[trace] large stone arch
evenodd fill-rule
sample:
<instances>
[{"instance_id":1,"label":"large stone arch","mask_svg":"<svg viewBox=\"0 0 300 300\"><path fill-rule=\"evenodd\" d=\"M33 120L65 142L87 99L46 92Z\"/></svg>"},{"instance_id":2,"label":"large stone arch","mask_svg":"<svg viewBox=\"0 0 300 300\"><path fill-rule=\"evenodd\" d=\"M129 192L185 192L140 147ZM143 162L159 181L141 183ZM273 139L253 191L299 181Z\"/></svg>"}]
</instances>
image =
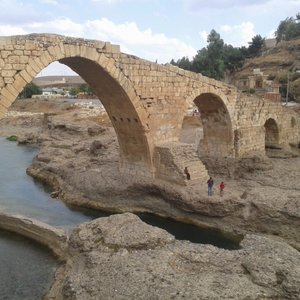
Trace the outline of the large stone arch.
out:
<instances>
[{"instance_id":1,"label":"large stone arch","mask_svg":"<svg viewBox=\"0 0 300 300\"><path fill-rule=\"evenodd\" d=\"M203 126L203 138L200 143L198 149L198 154L202 157L233 157L234 155L232 121L228 107L228 101L225 95L215 90L211 89L206 91L199 91L199 94L195 94L190 98L198 108Z\"/></svg>"},{"instance_id":2,"label":"large stone arch","mask_svg":"<svg viewBox=\"0 0 300 300\"><path fill-rule=\"evenodd\" d=\"M58 61L68 66L77 73L92 87L104 106L111 120L117 135L120 147L120 167L128 172L141 169L144 175L152 176L152 142L150 137L148 125L145 121L147 119L145 109L139 104L139 99L130 81L122 72L118 67L115 59L106 55L105 53L99 53L96 48L90 47L83 45L75 45L60 43L59 45L42 48L38 57L30 58L24 69L17 72L13 78L13 82L1 89L0 98L0 102L3 108L7 110L27 84L31 82L35 76L51 63Z\"/></svg>"},{"instance_id":3,"label":"large stone arch","mask_svg":"<svg viewBox=\"0 0 300 300\"><path fill-rule=\"evenodd\" d=\"M92 86L105 107L116 131L120 146L121 166L127 173L142 176L150 176L170 181L172 175L177 183L184 180L183 168L189 167L193 179L206 178L207 172L200 172L199 158L194 149L187 144L180 144L179 139L184 117L190 104L195 102L204 118L204 138L200 148L201 162L207 157L212 159L241 157L253 151L263 151L265 144L265 121L272 117L279 125L279 143L284 146L291 142L295 143L299 142L299 127L298 116L294 113L295 121L291 122L291 112L283 109L279 103L273 103L251 96L238 93L235 87L176 67L154 63L120 52L119 46L107 42L74 38L52 34L30 34L25 36L0 37L0 119L23 89L37 74L53 62L58 61L68 66L84 78L87 83Z\"/></svg>"}]
</instances>

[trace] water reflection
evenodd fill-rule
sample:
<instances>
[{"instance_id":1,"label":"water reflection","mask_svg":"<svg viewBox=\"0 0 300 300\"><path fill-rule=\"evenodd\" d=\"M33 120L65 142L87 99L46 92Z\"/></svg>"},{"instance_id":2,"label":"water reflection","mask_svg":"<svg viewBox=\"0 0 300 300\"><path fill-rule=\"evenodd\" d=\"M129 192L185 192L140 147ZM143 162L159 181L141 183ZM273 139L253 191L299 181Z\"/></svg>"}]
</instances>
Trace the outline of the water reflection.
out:
<instances>
[{"instance_id":1,"label":"water reflection","mask_svg":"<svg viewBox=\"0 0 300 300\"><path fill-rule=\"evenodd\" d=\"M237 237L235 238L231 237L230 239L222 234L218 231L213 229L205 228L200 228L197 226L190 224L181 223L173 220L169 218L163 218L150 214L139 214L139 216L144 222L157 227L164 229L173 235L179 240L187 240L196 243L207 244L211 244L217 247L232 250L240 249L239 243L241 238Z\"/></svg>"},{"instance_id":2,"label":"water reflection","mask_svg":"<svg viewBox=\"0 0 300 300\"><path fill-rule=\"evenodd\" d=\"M53 280L55 270L57 267L57 263L54 257L46 249L35 243L25 238L0 230L0 299L29 300L41 299L43 295L47 292Z\"/></svg>"},{"instance_id":3,"label":"water reflection","mask_svg":"<svg viewBox=\"0 0 300 300\"><path fill-rule=\"evenodd\" d=\"M0 144L0 210L6 212L13 214L19 214L42 221L50 225L71 228L78 224L95 218L101 216L107 216L108 214L91 210L77 209L69 207L59 200L51 198L49 194L45 189L43 185L37 182L31 177L26 174L25 170L31 163L33 158L37 153L37 149L33 147L18 145L14 142L7 141L4 137L0 137Z\"/></svg>"}]
</instances>

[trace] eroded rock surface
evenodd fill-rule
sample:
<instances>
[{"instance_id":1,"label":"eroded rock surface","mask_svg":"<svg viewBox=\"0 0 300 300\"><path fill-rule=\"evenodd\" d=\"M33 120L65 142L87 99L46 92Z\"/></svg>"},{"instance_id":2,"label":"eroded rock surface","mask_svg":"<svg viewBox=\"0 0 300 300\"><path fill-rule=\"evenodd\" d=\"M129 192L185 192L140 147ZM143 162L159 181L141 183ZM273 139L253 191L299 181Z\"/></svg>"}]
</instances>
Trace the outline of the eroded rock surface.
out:
<instances>
[{"instance_id":1,"label":"eroded rock surface","mask_svg":"<svg viewBox=\"0 0 300 300\"><path fill-rule=\"evenodd\" d=\"M122 175L119 171L118 143L113 129L102 115L87 118L78 110L64 105L59 111L44 114L15 116L0 120L0 134L6 136L14 134L18 136L18 141L24 143L36 143L41 148L27 173L51 186L54 196L72 204L117 212L128 212L145 211L196 224L205 224L234 235L246 235L242 243L242 250L228 251L207 245L197 245L187 242L179 242L166 232L142 223L138 218L130 214L118 215L81 225L71 238L70 247L72 254L66 265L58 271L56 282L48 297L53 299L129 299L299 299L299 252L294 248L300 249L300 157L274 155L270 159L249 158L242 161L234 171L234 176L229 172L212 172L216 187L213 197L207 196L206 183L177 187L156 181L149 181ZM217 187L220 181L225 181L225 195L220 197Z\"/></svg>"},{"instance_id":2,"label":"eroded rock surface","mask_svg":"<svg viewBox=\"0 0 300 300\"><path fill-rule=\"evenodd\" d=\"M299 299L300 285L300 253L282 241L277 241L266 237L254 235L246 236L242 243L242 249L233 251L220 249L210 245L195 244L185 241L176 241L173 236L162 230L143 223L138 217L129 213L125 213L99 219L80 225L70 238L71 257L68 262L64 278L61 283L61 291L63 299L239 299Z\"/></svg>"}]
</instances>

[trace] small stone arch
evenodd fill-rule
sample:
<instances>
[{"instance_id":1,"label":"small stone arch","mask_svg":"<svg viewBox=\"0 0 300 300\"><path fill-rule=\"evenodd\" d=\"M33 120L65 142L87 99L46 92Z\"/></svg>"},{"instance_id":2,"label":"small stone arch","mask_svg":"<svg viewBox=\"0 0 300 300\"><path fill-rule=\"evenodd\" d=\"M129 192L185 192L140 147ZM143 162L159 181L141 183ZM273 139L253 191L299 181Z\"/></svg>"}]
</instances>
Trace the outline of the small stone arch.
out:
<instances>
[{"instance_id":1,"label":"small stone arch","mask_svg":"<svg viewBox=\"0 0 300 300\"><path fill-rule=\"evenodd\" d=\"M231 119L227 108L224 102L221 97L213 93L206 92L199 95L195 97L194 102L198 108L203 126L203 138L200 142L198 150L198 154L202 157L208 156L209 157L232 157L234 154L233 143L233 139Z\"/></svg>"},{"instance_id":2,"label":"small stone arch","mask_svg":"<svg viewBox=\"0 0 300 300\"><path fill-rule=\"evenodd\" d=\"M265 129L265 147L268 148L272 147L271 148L275 147L279 145L279 128L277 123L274 118L271 118L267 119L264 125Z\"/></svg>"}]
</instances>

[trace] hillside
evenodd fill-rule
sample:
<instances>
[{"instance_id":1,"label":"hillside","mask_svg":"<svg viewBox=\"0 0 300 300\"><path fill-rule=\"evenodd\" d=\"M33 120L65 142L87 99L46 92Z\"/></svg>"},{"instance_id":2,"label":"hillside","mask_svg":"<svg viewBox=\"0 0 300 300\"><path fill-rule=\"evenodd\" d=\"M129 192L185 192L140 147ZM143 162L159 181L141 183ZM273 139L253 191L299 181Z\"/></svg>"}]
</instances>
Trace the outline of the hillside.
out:
<instances>
[{"instance_id":1,"label":"hillside","mask_svg":"<svg viewBox=\"0 0 300 300\"><path fill-rule=\"evenodd\" d=\"M251 77L258 74L263 77L265 81L273 80L273 85L276 84L285 91L287 85L287 81L289 81L289 92L292 99L300 103L300 39L297 39L289 41L283 41L272 47L265 48L260 56L246 60L242 67L234 74L229 78L229 82L241 88L241 80L249 79Z\"/></svg>"},{"instance_id":2,"label":"hillside","mask_svg":"<svg viewBox=\"0 0 300 300\"><path fill-rule=\"evenodd\" d=\"M45 76L37 77L33 79L33 83L42 88L53 86L59 87L68 86L73 86L83 84L86 82L79 76L75 76L77 75L73 76Z\"/></svg>"}]
</instances>

